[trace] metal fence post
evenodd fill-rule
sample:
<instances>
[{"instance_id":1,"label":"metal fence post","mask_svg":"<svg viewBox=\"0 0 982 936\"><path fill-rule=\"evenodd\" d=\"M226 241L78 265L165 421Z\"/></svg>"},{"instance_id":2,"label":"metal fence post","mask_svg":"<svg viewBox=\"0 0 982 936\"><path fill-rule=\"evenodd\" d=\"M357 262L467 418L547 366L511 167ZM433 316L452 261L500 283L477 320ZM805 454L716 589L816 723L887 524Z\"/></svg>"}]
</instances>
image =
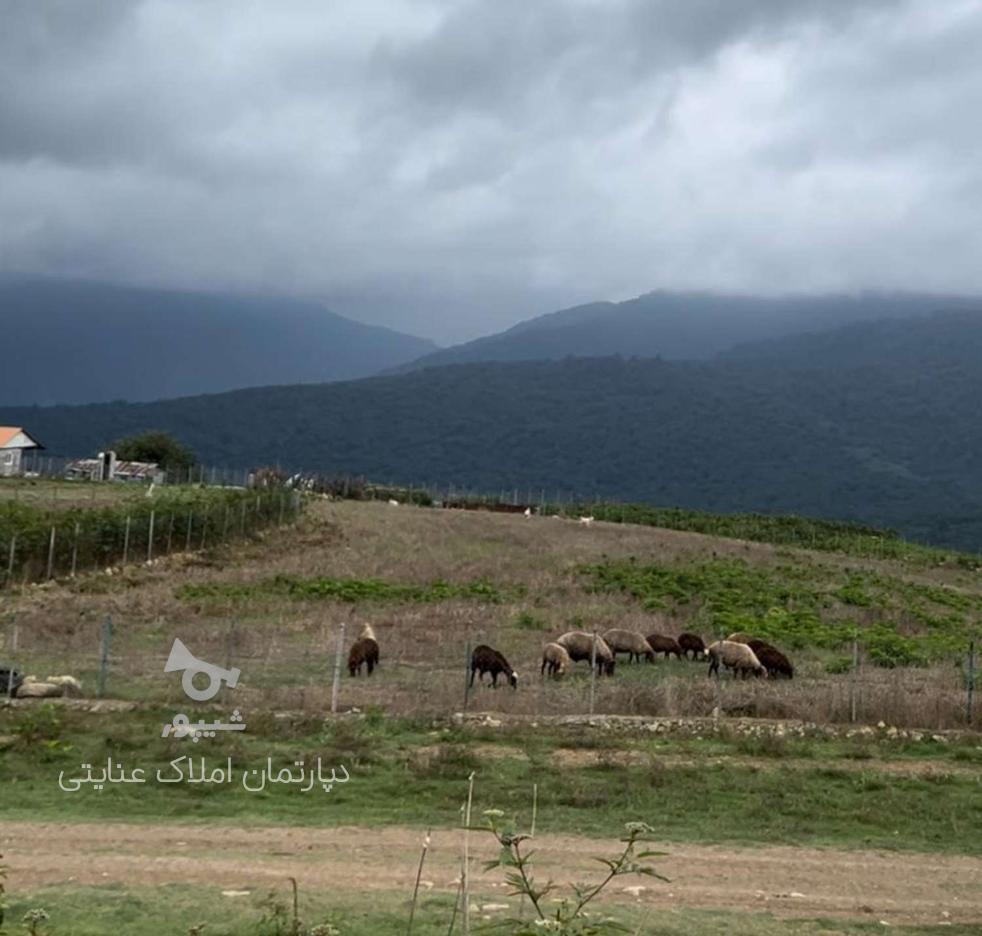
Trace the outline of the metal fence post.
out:
<instances>
[{"instance_id":1,"label":"metal fence post","mask_svg":"<svg viewBox=\"0 0 982 936\"><path fill-rule=\"evenodd\" d=\"M147 561L152 563L153 555L153 544L155 521L155 510L151 510L148 523Z\"/></svg>"},{"instance_id":2,"label":"metal fence post","mask_svg":"<svg viewBox=\"0 0 982 936\"><path fill-rule=\"evenodd\" d=\"M340 629L337 646L333 678L331 705L331 713L336 715L338 703L340 675L343 656L344 642L346 624L342 621Z\"/></svg>"},{"instance_id":3,"label":"metal fence post","mask_svg":"<svg viewBox=\"0 0 982 936\"><path fill-rule=\"evenodd\" d=\"M76 577L78 548L78 543L80 532L80 523L76 521L74 529L74 534L72 550L70 578Z\"/></svg>"},{"instance_id":4,"label":"metal fence post","mask_svg":"<svg viewBox=\"0 0 982 936\"><path fill-rule=\"evenodd\" d=\"M189 510L185 541L185 552L191 552L191 545L193 522L194 515L193 510Z\"/></svg>"},{"instance_id":5,"label":"metal fence post","mask_svg":"<svg viewBox=\"0 0 982 936\"><path fill-rule=\"evenodd\" d=\"M17 534L16 533L12 535L10 542L7 569L7 573L5 583L8 587L13 578L13 573L15 561Z\"/></svg>"},{"instance_id":6,"label":"metal fence post","mask_svg":"<svg viewBox=\"0 0 982 936\"><path fill-rule=\"evenodd\" d=\"M125 518L123 555L122 560L122 565L126 565L128 558L128 553L130 536L131 518L129 514Z\"/></svg>"},{"instance_id":7,"label":"metal fence post","mask_svg":"<svg viewBox=\"0 0 982 936\"><path fill-rule=\"evenodd\" d=\"M858 639L854 638L853 645L852 667L850 678L850 721L855 724L857 717L857 710L856 687L859 654L858 649Z\"/></svg>"},{"instance_id":8,"label":"metal fence post","mask_svg":"<svg viewBox=\"0 0 982 936\"><path fill-rule=\"evenodd\" d=\"M596 667L597 633L594 631L591 649L591 678L589 704L589 712L591 716L594 714L595 708Z\"/></svg>"},{"instance_id":9,"label":"metal fence post","mask_svg":"<svg viewBox=\"0 0 982 936\"><path fill-rule=\"evenodd\" d=\"M46 578L50 580L52 578L55 543L56 539L56 527L52 526L50 532L48 554L47 561Z\"/></svg>"},{"instance_id":10,"label":"metal fence post","mask_svg":"<svg viewBox=\"0 0 982 936\"><path fill-rule=\"evenodd\" d=\"M976 669L975 650L975 641L974 639L969 643L968 664L966 694L966 719L967 723L971 724L973 720L974 694Z\"/></svg>"},{"instance_id":11,"label":"metal fence post","mask_svg":"<svg viewBox=\"0 0 982 936\"><path fill-rule=\"evenodd\" d=\"M107 615L104 623L101 641L100 652L100 664L97 693L100 698L104 697L111 645L113 628L111 615Z\"/></svg>"},{"instance_id":12,"label":"metal fence post","mask_svg":"<svg viewBox=\"0 0 982 936\"><path fill-rule=\"evenodd\" d=\"M172 551L172 543L175 524L175 516L172 512L169 519L168 533L166 543L166 552L169 556Z\"/></svg>"}]
</instances>

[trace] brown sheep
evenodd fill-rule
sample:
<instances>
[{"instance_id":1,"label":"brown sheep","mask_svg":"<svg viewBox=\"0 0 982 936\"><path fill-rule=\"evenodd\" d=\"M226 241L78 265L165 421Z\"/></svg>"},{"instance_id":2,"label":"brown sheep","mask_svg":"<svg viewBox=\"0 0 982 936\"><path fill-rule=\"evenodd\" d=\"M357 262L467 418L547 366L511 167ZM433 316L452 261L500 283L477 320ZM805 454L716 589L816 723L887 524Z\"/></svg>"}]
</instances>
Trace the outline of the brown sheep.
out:
<instances>
[{"instance_id":1,"label":"brown sheep","mask_svg":"<svg viewBox=\"0 0 982 936\"><path fill-rule=\"evenodd\" d=\"M682 650L679 644L674 638L659 634L651 634L646 638L655 653L662 653L667 660L671 654L675 654L676 658L681 659Z\"/></svg>"},{"instance_id":2,"label":"brown sheep","mask_svg":"<svg viewBox=\"0 0 982 936\"><path fill-rule=\"evenodd\" d=\"M543 657L539 675L544 675L547 668L550 675L558 678L567 674L572 667L572 660L564 647L556 643L547 643L543 649Z\"/></svg>"},{"instance_id":3,"label":"brown sheep","mask_svg":"<svg viewBox=\"0 0 982 936\"><path fill-rule=\"evenodd\" d=\"M793 679L794 669L790 661L785 655L765 641L755 639L750 641L748 645L758 658L760 662L765 668L771 678L782 678Z\"/></svg>"},{"instance_id":4,"label":"brown sheep","mask_svg":"<svg viewBox=\"0 0 982 936\"><path fill-rule=\"evenodd\" d=\"M558 638L555 642L565 648L573 662L586 661L593 659L594 635L585 632L571 631ZM613 675L616 661L614 655L602 637L597 636L595 641L596 647L595 656L598 675Z\"/></svg>"},{"instance_id":5,"label":"brown sheep","mask_svg":"<svg viewBox=\"0 0 982 936\"><path fill-rule=\"evenodd\" d=\"M738 671L744 679L749 672L758 677L767 675L767 671L747 644L725 640L712 643L707 649L707 654L710 660L708 675L718 674L720 663L732 671L735 679Z\"/></svg>"},{"instance_id":6,"label":"brown sheep","mask_svg":"<svg viewBox=\"0 0 982 936\"><path fill-rule=\"evenodd\" d=\"M518 676L506 659L501 653L487 645L481 644L476 647L472 653L470 665L470 680L469 684L472 688L476 675L482 680L485 673L490 673L492 677L492 687L497 688L497 679L500 674L505 675L513 689L517 689Z\"/></svg>"},{"instance_id":7,"label":"brown sheep","mask_svg":"<svg viewBox=\"0 0 982 936\"><path fill-rule=\"evenodd\" d=\"M370 637L360 637L351 647L348 659L348 665L350 676L360 675L362 665L367 665L368 676L371 676L375 667L379 664L379 646L376 640Z\"/></svg>"},{"instance_id":8,"label":"brown sheep","mask_svg":"<svg viewBox=\"0 0 982 936\"><path fill-rule=\"evenodd\" d=\"M702 638L698 635L686 632L679 635L677 642L685 658L688 659L691 650L693 660L697 660L705 656L706 648L705 644Z\"/></svg>"},{"instance_id":9,"label":"brown sheep","mask_svg":"<svg viewBox=\"0 0 982 936\"><path fill-rule=\"evenodd\" d=\"M602 638L612 652L616 659L617 653L628 653L630 662L640 662L642 658L649 662L654 662L654 652L646 639L639 633L622 629L610 629L603 634Z\"/></svg>"}]
</instances>

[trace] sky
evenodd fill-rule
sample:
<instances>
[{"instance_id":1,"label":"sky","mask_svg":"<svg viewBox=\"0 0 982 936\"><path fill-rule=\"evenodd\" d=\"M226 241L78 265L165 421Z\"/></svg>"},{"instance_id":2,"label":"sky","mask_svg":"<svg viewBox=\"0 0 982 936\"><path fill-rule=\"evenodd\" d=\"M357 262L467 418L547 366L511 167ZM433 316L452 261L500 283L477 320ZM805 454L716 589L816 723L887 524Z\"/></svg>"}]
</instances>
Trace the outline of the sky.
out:
<instances>
[{"instance_id":1,"label":"sky","mask_svg":"<svg viewBox=\"0 0 982 936\"><path fill-rule=\"evenodd\" d=\"M3 0L0 36L0 270L180 288L283 294L320 299L342 314L449 343L500 330L525 318L588 300L628 298L653 289L700 289L769 293L886 289L982 293L982 0L275 0Z\"/></svg>"}]
</instances>

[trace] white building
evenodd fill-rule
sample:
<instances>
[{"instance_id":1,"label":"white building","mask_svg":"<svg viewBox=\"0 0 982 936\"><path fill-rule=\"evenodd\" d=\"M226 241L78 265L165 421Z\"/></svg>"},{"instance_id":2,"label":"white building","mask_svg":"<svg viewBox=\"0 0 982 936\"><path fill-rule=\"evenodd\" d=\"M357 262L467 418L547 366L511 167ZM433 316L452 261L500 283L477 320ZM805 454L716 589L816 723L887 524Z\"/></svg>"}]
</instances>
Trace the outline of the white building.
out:
<instances>
[{"instance_id":1,"label":"white building","mask_svg":"<svg viewBox=\"0 0 982 936\"><path fill-rule=\"evenodd\" d=\"M23 452L28 449L40 449L44 447L29 435L23 428L0 426L0 476L12 476L21 474Z\"/></svg>"}]
</instances>

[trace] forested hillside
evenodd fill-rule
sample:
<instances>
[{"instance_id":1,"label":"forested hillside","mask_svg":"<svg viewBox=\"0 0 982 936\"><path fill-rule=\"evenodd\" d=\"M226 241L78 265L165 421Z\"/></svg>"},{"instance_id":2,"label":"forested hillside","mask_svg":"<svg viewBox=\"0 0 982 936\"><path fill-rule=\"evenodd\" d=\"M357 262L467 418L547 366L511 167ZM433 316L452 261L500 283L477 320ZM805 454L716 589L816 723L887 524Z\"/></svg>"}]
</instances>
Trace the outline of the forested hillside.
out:
<instances>
[{"instance_id":1,"label":"forested hillside","mask_svg":"<svg viewBox=\"0 0 982 936\"><path fill-rule=\"evenodd\" d=\"M489 363L433 368L407 374L317 386L280 386L146 404L0 410L0 423L24 424L54 452L91 453L121 435L152 427L172 431L209 463L253 466L268 463L329 472L361 473L380 481L452 483L494 491L510 486L723 511L793 512L888 525L920 539L976 550L982 545L982 442L977 405L982 396L981 317L954 315L877 326L863 331L800 340L796 353L735 356L704 363L615 358L569 359L557 362Z\"/></svg>"}]
</instances>

